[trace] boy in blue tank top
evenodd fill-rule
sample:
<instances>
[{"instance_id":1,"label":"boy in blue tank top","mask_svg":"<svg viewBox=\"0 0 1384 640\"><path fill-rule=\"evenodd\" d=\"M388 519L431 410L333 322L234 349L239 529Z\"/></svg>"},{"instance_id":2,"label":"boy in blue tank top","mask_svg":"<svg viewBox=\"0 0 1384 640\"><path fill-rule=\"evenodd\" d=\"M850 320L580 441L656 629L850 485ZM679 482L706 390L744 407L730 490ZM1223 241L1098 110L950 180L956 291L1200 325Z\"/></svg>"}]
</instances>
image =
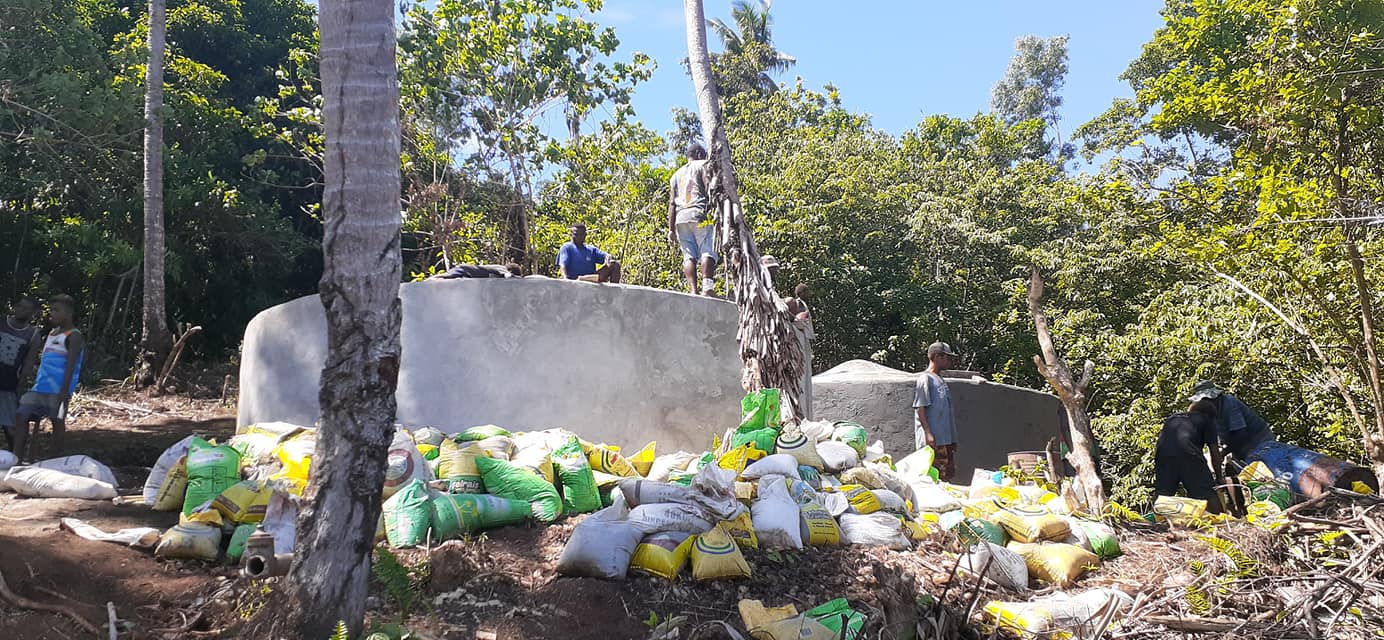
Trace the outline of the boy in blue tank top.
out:
<instances>
[{"instance_id":1,"label":"boy in blue tank top","mask_svg":"<svg viewBox=\"0 0 1384 640\"><path fill-rule=\"evenodd\" d=\"M52 456L60 455L63 450L66 417L70 399L78 384L84 352L84 338L75 327L76 303L71 296L60 294L49 299L49 323L53 328L47 336L41 350L30 350L30 365L36 357L38 365L34 387L21 398L15 419L14 434L15 453L22 459L26 458L30 424L48 418L52 424L53 431Z\"/></svg>"}]
</instances>

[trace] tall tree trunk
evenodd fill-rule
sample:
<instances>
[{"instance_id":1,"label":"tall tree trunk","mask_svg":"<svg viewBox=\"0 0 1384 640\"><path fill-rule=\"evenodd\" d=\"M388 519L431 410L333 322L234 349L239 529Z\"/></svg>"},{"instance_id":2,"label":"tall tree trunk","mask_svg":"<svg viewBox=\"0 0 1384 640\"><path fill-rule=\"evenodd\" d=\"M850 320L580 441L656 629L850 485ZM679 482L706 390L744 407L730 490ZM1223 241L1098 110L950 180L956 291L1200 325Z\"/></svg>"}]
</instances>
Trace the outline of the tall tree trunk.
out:
<instances>
[{"instance_id":1,"label":"tall tree trunk","mask_svg":"<svg viewBox=\"0 0 1384 640\"><path fill-rule=\"evenodd\" d=\"M1374 433L1364 433L1363 444L1377 476L1384 472L1384 387L1381 383L1380 361L1374 335L1374 315L1373 292L1370 287L1365 273L1363 259L1357 243L1358 227L1350 222L1343 222L1347 239L1345 246L1360 307L1361 336L1365 354L1365 376L1374 410L1375 422ZM1330 173L1334 194L1334 203L1338 216L1344 221L1351 217L1347 202L1347 176L1351 148L1348 143L1349 116L1343 103L1336 114L1336 141L1333 153L1334 170Z\"/></svg>"},{"instance_id":2,"label":"tall tree trunk","mask_svg":"<svg viewBox=\"0 0 1384 640\"><path fill-rule=\"evenodd\" d=\"M144 157L144 232L142 332L137 382L140 386L152 385L172 346L172 338L166 320L165 285L165 239L163 201L163 86L166 28L165 0L149 0L148 62L146 72Z\"/></svg>"},{"instance_id":3,"label":"tall tree trunk","mask_svg":"<svg viewBox=\"0 0 1384 640\"><path fill-rule=\"evenodd\" d=\"M1039 371L1057 393L1067 414L1073 449L1069 457L1077 473L1090 513L1102 514L1105 506L1105 493L1094 462L1095 443L1089 415L1086 409L1087 391L1094 369L1094 363L1089 360L1085 361L1080 378L1075 378L1067 362L1058 355L1052 339L1048 320L1042 307L1044 282L1037 266L1032 269L1027 299L1042 354L1033 357Z\"/></svg>"},{"instance_id":4,"label":"tall tree trunk","mask_svg":"<svg viewBox=\"0 0 1384 640\"><path fill-rule=\"evenodd\" d=\"M507 151L510 167L515 200L509 208L509 217L505 227L506 251L506 259L524 266L530 273L533 267L529 259L529 227L528 198L523 182L522 163L516 155Z\"/></svg>"},{"instance_id":5,"label":"tall tree trunk","mask_svg":"<svg viewBox=\"0 0 1384 640\"><path fill-rule=\"evenodd\" d=\"M400 134L394 3L389 0L322 0L320 16L322 85L325 140L323 275L319 289L327 320L328 356L322 373L320 394L321 422L307 495L308 505L299 518L295 560L288 583L296 604L290 624L297 638L327 638L338 621L345 621L352 637L361 635L375 530L381 511L380 495L396 409L395 392L400 363L401 304L397 294L402 275L400 248Z\"/></svg>"},{"instance_id":6,"label":"tall tree trunk","mask_svg":"<svg viewBox=\"0 0 1384 640\"><path fill-rule=\"evenodd\" d=\"M759 263L760 257L752 232L745 220L738 195L738 188L722 118L722 113L708 53L703 5L702 0L684 0L689 65L697 99L703 135L708 146L708 204L720 212L723 258L739 310L738 340L743 369L742 382L747 392L762 388L780 388L784 406L790 410L794 421L803 418L801 376L807 365L793 328L793 320L784 303L774 292L771 280Z\"/></svg>"}]
</instances>

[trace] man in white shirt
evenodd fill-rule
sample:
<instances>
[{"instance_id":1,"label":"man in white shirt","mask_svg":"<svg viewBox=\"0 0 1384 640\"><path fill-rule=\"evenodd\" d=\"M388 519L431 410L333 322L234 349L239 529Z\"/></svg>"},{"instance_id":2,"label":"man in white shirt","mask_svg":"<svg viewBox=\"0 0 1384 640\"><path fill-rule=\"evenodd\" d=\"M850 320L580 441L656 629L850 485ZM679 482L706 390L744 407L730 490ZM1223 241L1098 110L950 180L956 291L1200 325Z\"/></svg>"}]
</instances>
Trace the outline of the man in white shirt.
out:
<instances>
[{"instance_id":1,"label":"man in white shirt","mask_svg":"<svg viewBox=\"0 0 1384 640\"><path fill-rule=\"evenodd\" d=\"M715 247L715 227L708 209L708 197L706 179L707 152L700 144L692 143L685 152L689 161L675 172L670 181L669 220L669 240L680 248L683 255L683 272L691 294L698 294L697 266L700 262L702 278L700 291L702 295L713 295L715 270L718 257Z\"/></svg>"}]
</instances>

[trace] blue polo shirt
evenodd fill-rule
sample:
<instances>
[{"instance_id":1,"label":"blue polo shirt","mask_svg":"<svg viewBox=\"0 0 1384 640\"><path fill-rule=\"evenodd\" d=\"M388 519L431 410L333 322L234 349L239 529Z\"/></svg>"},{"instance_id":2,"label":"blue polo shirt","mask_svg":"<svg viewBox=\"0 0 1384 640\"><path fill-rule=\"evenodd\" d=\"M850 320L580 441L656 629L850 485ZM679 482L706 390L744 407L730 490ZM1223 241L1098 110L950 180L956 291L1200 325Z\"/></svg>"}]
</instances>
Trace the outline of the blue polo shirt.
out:
<instances>
[{"instance_id":1,"label":"blue polo shirt","mask_svg":"<svg viewBox=\"0 0 1384 640\"><path fill-rule=\"evenodd\" d=\"M569 241L562 246L557 257L558 266L565 267L567 279L575 279L580 276L596 274L597 266L609 263L609 255L589 243L580 247Z\"/></svg>"}]
</instances>

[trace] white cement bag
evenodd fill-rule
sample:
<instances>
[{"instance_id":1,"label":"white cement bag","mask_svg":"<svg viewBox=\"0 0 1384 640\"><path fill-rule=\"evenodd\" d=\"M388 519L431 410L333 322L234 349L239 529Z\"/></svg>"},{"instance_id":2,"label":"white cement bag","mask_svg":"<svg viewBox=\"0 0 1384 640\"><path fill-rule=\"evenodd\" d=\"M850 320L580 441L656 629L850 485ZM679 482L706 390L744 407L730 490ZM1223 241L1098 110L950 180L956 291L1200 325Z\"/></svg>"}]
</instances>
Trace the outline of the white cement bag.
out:
<instances>
[{"instance_id":1,"label":"white cement bag","mask_svg":"<svg viewBox=\"0 0 1384 640\"><path fill-rule=\"evenodd\" d=\"M837 517L850 510L850 505L848 497L844 494L839 492L821 492L817 494L817 499L827 510L833 517Z\"/></svg>"},{"instance_id":2,"label":"white cement bag","mask_svg":"<svg viewBox=\"0 0 1384 640\"><path fill-rule=\"evenodd\" d=\"M191 442L196 436L190 435L167 448L158 458L149 475L143 488L143 499L145 504L150 505L155 504L162 486L169 472L178 462L181 457L187 453Z\"/></svg>"},{"instance_id":3,"label":"white cement bag","mask_svg":"<svg viewBox=\"0 0 1384 640\"><path fill-rule=\"evenodd\" d=\"M642 504L630 510L627 519L628 523L636 527L642 535L673 531L700 534L710 530L714 524L703 517L703 511L697 506L676 503Z\"/></svg>"},{"instance_id":4,"label":"white cement bag","mask_svg":"<svg viewBox=\"0 0 1384 640\"><path fill-rule=\"evenodd\" d=\"M993 478L995 472L991 470L980 469L976 469L973 473L972 481L969 490L969 494L971 498L981 498L992 494L999 486Z\"/></svg>"},{"instance_id":5,"label":"white cement bag","mask_svg":"<svg viewBox=\"0 0 1384 640\"><path fill-rule=\"evenodd\" d=\"M962 509L963 504L939 485L921 481L916 481L911 484L915 509L921 512L943 513Z\"/></svg>"},{"instance_id":6,"label":"white cement bag","mask_svg":"<svg viewBox=\"0 0 1384 640\"><path fill-rule=\"evenodd\" d=\"M935 451L920 449L895 462L895 470L907 477L915 476L922 477L928 477L935 458Z\"/></svg>"},{"instance_id":7,"label":"white cement bag","mask_svg":"<svg viewBox=\"0 0 1384 640\"><path fill-rule=\"evenodd\" d=\"M646 533L633 523L622 519L627 513L627 507L618 498L616 503L590 516L576 526L558 561L557 571L563 575L612 579L624 579L633 554Z\"/></svg>"},{"instance_id":8,"label":"white cement bag","mask_svg":"<svg viewBox=\"0 0 1384 640\"><path fill-rule=\"evenodd\" d=\"M46 498L68 498L98 500L107 500L115 498L117 494L115 487L111 484L84 476L70 474L48 468L16 466L8 470L3 483L11 490L23 496Z\"/></svg>"},{"instance_id":9,"label":"white cement bag","mask_svg":"<svg viewBox=\"0 0 1384 640\"><path fill-rule=\"evenodd\" d=\"M4 450L0 450L0 474L6 471L10 468L18 464L18 459L16 455L9 451Z\"/></svg>"},{"instance_id":10,"label":"white cement bag","mask_svg":"<svg viewBox=\"0 0 1384 640\"><path fill-rule=\"evenodd\" d=\"M107 466L86 455L71 455L63 457L49 459L37 463L31 466L40 468L56 470L66 474L90 478L118 488L118 483L114 474Z\"/></svg>"},{"instance_id":11,"label":"white cement bag","mask_svg":"<svg viewBox=\"0 0 1384 640\"><path fill-rule=\"evenodd\" d=\"M882 483L884 488L894 492L910 504L915 502L912 488L906 478L883 464L875 462L866 462L863 466L872 473ZM916 513L916 503L913 509Z\"/></svg>"},{"instance_id":12,"label":"white cement bag","mask_svg":"<svg viewBox=\"0 0 1384 640\"><path fill-rule=\"evenodd\" d=\"M1060 542L1077 546L1087 551L1093 551L1091 540L1086 530L1077 524L1078 521L1074 518L1062 518L1069 523L1070 530L1069 535Z\"/></svg>"},{"instance_id":13,"label":"white cement bag","mask_svg":"<svg viewBox=\"0 0 1384 640\"><path fill-rule=\"evenodd\" d=\"M735 491L736 475L735 471L723 468L715 464L708 464L696 473L690 484L691 488L697 492L694 502L712 521L729 520L736 518L746 511L745 506L737 499Z\"/></svg>"},{"instance_id":14,"label":"white cement bag","mask_svg":"<svg viewBox=\"0 0 1384 640\"><path fill-rule=\"evenodd\" d=\"M984 577L989 579L1002 586L1018 590L1026 590L1028 586L1028 570L1024 558L1014 551L987 541L981 541L971 547L970 552L960 559L959 569L973 575L980 576L984 571Z\"/></svg>"},{"instance_id":15,"label":"white cement bag","mask_svg":"<svg viewBox=\"0 0 1384 640\"><path fill-rule=\"evenodd\" d=\"M1118 590L1105 588L1096 588L1074 596L1059 592L1047 597L1034 600L1034 604L1040 604L1051 614L1053 621L1058 628L1073 629L1088 625L1104 617L1113 606L1117 615L1133 607L1134 601L1130 596Z\"/></svg>"},{"instance_id":16,"label":"white cement bag","mask_svg":"<svg viewBox=\"0 0 1384 640\"><path fill-rule=\"evenodd\" d=\"M656 457L645 479L658 482L666 482L671 471L684 471L690 463L699 457L695 454L683 451L678 451L670 454L666 454Z\"/></svg>"},{"instance_id":17,"label":"white cement bag","mask_svg":"<svg viewBox=\"0 0 1384 640\"><path fill-rule=\"evenodd\" d=\"M740 475L742 479L753 480L772 475L801 479L800 473L798 469L799 463L796 458L788 454L774 454L765 457L749 465Z\"/></svg>"},{"instance_id":18,"label":"white cement bag","mask_svg":"<svg viewBox=\"0 0 1384 640\"><path fill-rule=\"evenodd\" d=\"M799 549L803 547L800 517L800 507L791 495L784 477L772 475L760 479L758 486L758 496L751 508L753 527L761 549Z\"/></svg>"},{"instance_id":19,"label":"white cement bag","mask_svg":"<svg viewBox=\"0 0 1384 640\"><path fill-rule=\"evenodd\" d=\"M383 498L388 499L414 478L426 482L435 478L423 455L417 448L412 438L406 431L400 430L395 433L387 455L387 465L383 490Z\"/></svg>"},{"instance_id":20,"label":"white cement bag","mask_svg":"<svg viewBox=\"0 0 1384 640\"><path fill-rule=\"evenodd\" d=\"M423 427L413 432L413 437L416 444L425 445L440 446L442 441L446 438L446 434L440 430L432 427Z\"/></svg>"},{"instance_id":21,"label":"white cement bag","mask_svg":"<svg viewBox=\"0 0 1384 640\"><path fill-rule=\"evenodd\" d=\"M866 462L875 462L887 456L882 440L877 440L866 447L863 459Z\"/></svg>"},{"instance_id":22,"label":"white cement bag","mask_svg":"<svg viewBox=\"0 0 1384 640\"><path fill-rule=\"evenodd\" d=\"M896 517L882 511L868 514L843 513L838 519L844 543L883 546L893 549L908 549L911 545L902 530L902 522Z\"/></svg>"},{"instance_id":23,"label":"white cement bag","mask_svg":"<svg viewBox=\"0 0 1384 640\"><path fill-rule=\"evenodd\" d=\"M875 489L871 491L879 502L882 510L905 514L906 510L904 499L896 493L887 489Z\"/></svg>"},{"instance_id":24,"label":"white cement bag","mask_svg":"<svg viewBox=\"0 0 1384 640\"><path fill-rule=\"evenodd\" d=\"M293 553L296 534L296 526L299 512L299 508L289 493L282 491L275 491L272 496L266 509L265 518L259 527L274 538L274 553L279 554ZM383 521L383 513L380 520Z\"/></svg>"},{"instance_id":25,"label":"white cement bag","mask_svg":"<svg viewBox=\"0 0 1384 640\"><path fill-rule=\"evenodd\" d=\"M827 471L832 472L839 472L859 465L859 456L855 449L849 445L841 442L828 440L817 444L817 451L823 461Z\"/></svg>"},{"instance_id":26,"label":"white cement bag","mask_svg":"<svg viewBox=\"0 0 1384 640\"><path fill-rule=\"evenodd\" d=\"M804 421L799 424L799 428L807 437L815 442L821 442L830 439L834 431L834 423L829 421Z\"/></svg>"},{"instance_id":27,"label":"white cement bag","mask_svg":"<svg viewBox=\"0 0 1384 640\"><path fill-rule=\"evenodd\" d=\"M618 481L618 489L624 496L628 505L632 507L637 507L643 505L665 503L692 503L698 493L690 487L635 478L626 478Z\"/></svg>"}]
</instances>

